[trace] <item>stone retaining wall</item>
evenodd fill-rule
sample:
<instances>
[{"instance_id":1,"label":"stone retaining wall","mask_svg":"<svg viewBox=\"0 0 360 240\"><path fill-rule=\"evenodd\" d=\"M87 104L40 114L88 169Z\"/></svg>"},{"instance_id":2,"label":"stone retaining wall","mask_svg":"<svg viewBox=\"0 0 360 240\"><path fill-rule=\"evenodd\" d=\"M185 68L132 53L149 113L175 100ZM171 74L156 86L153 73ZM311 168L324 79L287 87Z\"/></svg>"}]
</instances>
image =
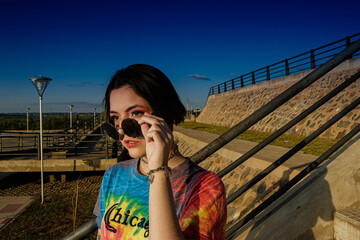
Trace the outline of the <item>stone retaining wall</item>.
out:
<instances>
[{"instance_id":1,"label":"stone retaining wall","mask_svg":"<svg viewBox=\"0 0 360 240\"><path fill-rule=\"evenodd\" d=\"M259 239L274 240L291 240L316 239L327 240L342 239L346 240L355 239L360 239L358 235L353 238L347 238L352 232L343 232L336 228L334 233L334 224L338 224L334 218L339 213L356 213L360 212L360 164L359 160L360 150L360 135L358 135L328 161L314 171L305 179L295 186L242 228L238 236L232 239L241 240L255 240ZM359 223L358 216L353 222ZM345 224L351 224L350 221Z\"/></svg>"},{"instance_id":2,"label":"stone retaining wall","mask_svg":"<svg viewBox=\"0 0 360 240\"><path fill-rule=\"evenodd\" d=\"M309 71L277 79L216 95L212 95L208 99L205 107L196 120L198 122L221 126L225 126L229 127L233 126L294 84L298 80L307 75ZM339 85L360 69L360 58L346 61L301 92L252 127L251 129L266 132L271 132L275 131L291 120L322 97ZM330 119L350 103L360 96L360 81L358 80L340 93L287 132L304 136L308 136L320 126ZM336 139L340 138L350 131L355 125L360 123L360 106L349 113L325 132L321 137Z\"/></svg>"},{"instance_id":3,"label":"stone retaining wall","mask_svg":"<svg viewBox=\"0 0 360 240\"><path fill-rule=\"evenodd\" d=\"M295 168L288 168L285 166L279 166L276 170L255 185L230 204L228 206L228 214L227 223L228 227L246 215L270 196L297 174L299 173L299 170ZM226 189L226 195L227 197L233 193L247 182L252 179L266 167L270 164L268 162L252 157L240 166L233 170L230 174L226 175L222 178ZM240 157L242 154L222 148L199 164L203 168L217 173L223 169L236 159ZM208 144L176 131L174 131L174 136L181 154L185 156L190 156Z\"/></svg>"}]
</instances>

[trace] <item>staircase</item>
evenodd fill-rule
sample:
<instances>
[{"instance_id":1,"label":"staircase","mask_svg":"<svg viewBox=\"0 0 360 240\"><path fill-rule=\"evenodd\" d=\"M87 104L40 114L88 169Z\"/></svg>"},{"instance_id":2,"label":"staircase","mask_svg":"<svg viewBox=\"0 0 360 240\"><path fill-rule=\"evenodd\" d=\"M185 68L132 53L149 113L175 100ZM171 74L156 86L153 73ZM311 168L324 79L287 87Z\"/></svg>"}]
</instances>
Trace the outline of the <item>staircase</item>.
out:
<instances>
[{"instance_id":1,"label":"staircase","mask_svg":"<svg viewBox=\"0 0 360 240\"><path fill-rule=\"evenodd\" d=\"M356 240L360 239L360 208L347 208L347 209L335 211L334 218L334 236L335 240Z\"/></svg>"}]
</instances>

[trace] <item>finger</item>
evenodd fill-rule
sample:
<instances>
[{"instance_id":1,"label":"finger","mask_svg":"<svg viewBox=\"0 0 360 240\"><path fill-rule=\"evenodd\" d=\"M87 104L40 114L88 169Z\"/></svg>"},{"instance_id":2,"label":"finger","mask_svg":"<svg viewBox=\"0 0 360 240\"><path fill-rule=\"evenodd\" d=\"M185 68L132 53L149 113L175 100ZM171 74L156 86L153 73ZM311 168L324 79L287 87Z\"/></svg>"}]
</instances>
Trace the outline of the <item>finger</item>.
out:
<instances>
[{"instance_id":1,"label":"finger","mask_svg":"<svg viewBox=\"0 0 360 240\"><path fill-rule=\"evenodd\" d=\"M163 121L163 120L150 117L145 117L145 116L140 120L138 121L141 126L146 125L151 126L148 128L152 128L163 131L165 133L168 135L171 135L171 131L165 121ZM146 129L145 127L143 133L146 134Z\"/></svg>"},{"instance_id":2,"label":"finger","mask_svg":"<svg viewBox=\"0 0 360 240\"><path fill-rule=\"evenodd\" d=\"M153 130L156 131L161 132L163 137L163 141L165 141L167 143L171 143L173 140L173 135L171 131L166 127L160 124L160 125L155 124L153 125L152 125L150 129L149 130L149 131Z\"/></svg>"},{"instance_id":3,"label":"finger","mask_svg":"<svg viewBox=\"0 0 360 240\"><path fill-rule=\"evenodd\" d=\"M151 115L147 113L145 113L139 121L140 124L144 122L146 122L152 125L153 124L158 123L162 125L167 126L167 124L163 118L155 116L156 115Z\"/></svg>"},{"instance_id":4,"label":"finger","mask_svg":"<svg viewBox=\"0 0 360 240\"><path fill-rule=\"evenodd\" d=\"M165 146L166 145L169 143L169 139L167 137L164 133L164 132L158 130L152 129L150 129L147 133L146 137L145 135L146 142L150 142L154 141L156 144L160 144Z\"/></svg>"},{"instance_id":5,"label":"finger","mask_svg":"<svg viewBox=\"0 0 360 240\"><path fill-rule=\"evenodd\" d=\"M148 132L150 128L152 126L148 124L144 122L145 123L140 124L140 122L139 122L143 136L145 137L148 133Z\"/></svg>"}]
</instances>

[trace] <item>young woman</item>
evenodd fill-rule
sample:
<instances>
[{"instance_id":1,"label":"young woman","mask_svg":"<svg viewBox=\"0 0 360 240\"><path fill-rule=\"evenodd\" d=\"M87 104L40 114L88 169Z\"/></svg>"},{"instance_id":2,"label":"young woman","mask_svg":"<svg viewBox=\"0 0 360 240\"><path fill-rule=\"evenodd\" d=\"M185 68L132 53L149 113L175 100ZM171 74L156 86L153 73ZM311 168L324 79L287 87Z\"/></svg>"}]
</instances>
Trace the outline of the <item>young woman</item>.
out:
<instances>
[{"instance_id":1,"label":"young woman","mask_svg":"<svg viewBox=\"0 0 360 240\"><path fill-rule=\"evenodd\" d=\"M172 130L173 124L177 124L184 120L185 109L169 79L159 70L151 66L142 64L135 64L116 72L108 85L104 100L106 112L110 121L119 132L119 140L125 147L132 159L120 162L107 170L104 175L98 201L94 210L98 223L98 239L159 239L163 240L188 239L224 239L226 218L226 202L224 185L217 175L201 168L179 153L173 139ZM134 136L128 133L124 122L135 122L128 118L136 120L140 127L140 136Z\"/></svg>"}]
</instances>

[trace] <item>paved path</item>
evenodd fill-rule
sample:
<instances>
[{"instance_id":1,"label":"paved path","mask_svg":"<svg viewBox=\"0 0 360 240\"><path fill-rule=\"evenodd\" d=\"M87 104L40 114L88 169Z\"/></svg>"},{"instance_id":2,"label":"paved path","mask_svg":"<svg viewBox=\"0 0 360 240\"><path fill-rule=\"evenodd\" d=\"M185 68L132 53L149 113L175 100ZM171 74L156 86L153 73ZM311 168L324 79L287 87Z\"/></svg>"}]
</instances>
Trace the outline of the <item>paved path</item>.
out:
<instances>
[{"instance_id":1,"label":"paved path","mask_svg":"<svg viewBox=\"0 0 360 240\"><path fill-rule=\"evenodd\" d=\"M271 145L268 145L260 151L253 156L259 159L272 163L278 159L291 149L283 147ZM297 153L284 163L284 166L287 166L289 168L294 168L301 169L305 167L309 163L316 160L317 156L311 155L300 151ZM175 127L174 130L205 143L209 143L219 137L219 135L214 134L202 131L195 130L178 127ZM237 139L233 139L232 141L224 146L224 148L229 150L243 154L245 153L258 144L258 143Z\"/></svg>"},{"instance_id":2,"label":"paved path","mask_svg":"<svg viewBox=\"0 0 360 240\"><path fill-rule=\"evenodd\" d=\"M0 229L12 220L18 215L24 211L36 198L36 196L0 196Z\"/></svg>"}]
</instances>

